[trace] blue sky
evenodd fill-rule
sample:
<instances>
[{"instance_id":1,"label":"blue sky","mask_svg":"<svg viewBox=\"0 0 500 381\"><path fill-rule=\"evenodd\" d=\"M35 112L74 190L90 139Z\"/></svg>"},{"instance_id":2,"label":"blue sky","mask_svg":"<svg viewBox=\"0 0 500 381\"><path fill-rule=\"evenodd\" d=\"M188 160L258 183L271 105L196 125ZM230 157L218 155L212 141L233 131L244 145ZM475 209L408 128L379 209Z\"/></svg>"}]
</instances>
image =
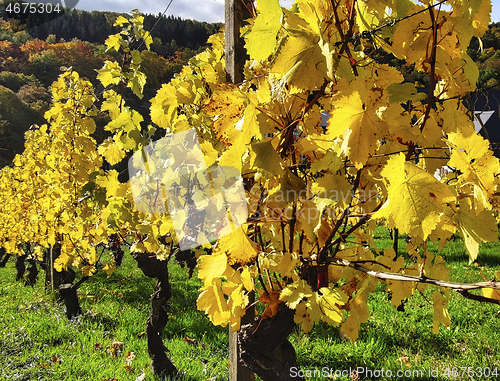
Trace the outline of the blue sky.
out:
<instances>
[{"instance_id":1,"label":"blue sky","mask_svg":"<svg viewBox=\"0 0 500 381\"><path fill-rule=\"evenodd\" d=\"M199 21L216 22L223 22L224 16L224 0L173 0L167 14L184 18L191 18ZM105 10L126 13L132 9L136 8L145 13L157 14L163 12L170 0L164 0L160 1L154 0L80 0L76 8L90 11L93 10ZM500 22L500 1L496 0L491 0L493 5L492 21ZM289 6L293 0L280 0L283 6Z\"/></svg>"}]
</instances>

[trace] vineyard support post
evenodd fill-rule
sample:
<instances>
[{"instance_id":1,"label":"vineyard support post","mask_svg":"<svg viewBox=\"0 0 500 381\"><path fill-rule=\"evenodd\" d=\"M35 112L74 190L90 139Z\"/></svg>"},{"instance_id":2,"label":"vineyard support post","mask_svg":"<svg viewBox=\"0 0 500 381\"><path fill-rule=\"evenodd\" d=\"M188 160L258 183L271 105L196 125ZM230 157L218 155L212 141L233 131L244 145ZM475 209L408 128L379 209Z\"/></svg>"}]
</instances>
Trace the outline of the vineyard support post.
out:
<instances>
[{"instance_id":1,"label":"vineyard support post","mask_svg":"<svg viewBox=\"0 0 500 381\"><path fill-rule=\"evenodd\" d=\"M54 246L50 245L49 254L50 273L50 278L51 290L54 291L54 272L53 253L53 247Z\"/></svg>"},{"instance_id":2,"label":"vineyard support post","mask_svg":"<svg viewBox=\"0 0 500 381\"><path fill-rule=\"evenodd\" d=\"M398 244L399 232L397 228L395 228L392 230L393 248L396 254L396 257L398 254Z\"/></svg>"},{"instance_id":3,"label":"vineyard support post","mask_svg":"<svg viewBox=\"0 0 500 381\"><path fill-rule=\"evenodd\" d=\"M247 0L225 0L225 62L228 81L237 84L243 82L243 71L247 56L244 46L244 42L240 35L240 28L244 25L244 21L252 16L249 10L252 6L251 2ZM251 381L255 380L255 375L247 368L243 366L240 360L240 356L238 344L238 332L233 332L229 326L229 359L230 357L229 381ZM247 324L253 321L255 313L253 306L247 309L246 315L242 317L241 324ZM253 303L254 293L250 295L251 303Z\"/></svg>"}]
</instances>

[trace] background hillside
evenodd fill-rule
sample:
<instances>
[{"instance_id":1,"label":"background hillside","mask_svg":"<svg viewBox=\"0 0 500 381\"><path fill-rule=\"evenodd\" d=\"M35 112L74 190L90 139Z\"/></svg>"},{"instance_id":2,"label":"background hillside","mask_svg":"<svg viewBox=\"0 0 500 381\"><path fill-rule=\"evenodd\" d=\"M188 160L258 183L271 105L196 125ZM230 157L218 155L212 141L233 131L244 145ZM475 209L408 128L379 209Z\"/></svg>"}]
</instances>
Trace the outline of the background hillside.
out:
<instances>
[{"instance_id":1,"label":"background hillside","mask_svg":"<svg viewBox=\"0 0 500 381\"><path fill-rule=\"evenodd\" d=\"M87 77L94 84L97 94L103 90L96 78L95 70L101 68L106 60L114 60L118 58L113 52L107 52L104 42L109 35L119 32L118 28L112 26L119 14L108 12L89 12L78 10L67 11L62 16L44 23L38 19L11 19L5 11L5 7L0 7L0 168L9 164L15 155L23 151L24 133L33 124L44 124L43 115L50 105L50 86L58 78L62 66L71 67L83 77ZM148 80L145 88L143 101L130 94L124 94L127 104L147 116L150 104L147 100L153 97L163 83L168 83L175 73L179 72L191 57L204 49L209 36L219 31L222 24L211 24L171 17L145 15L144 23L145 29L151 30L154 24L152 50L144 53L141 71L145 72ZM98 128L95 134L96 141L101 142L107 135L103 128L107 121L103 115L97 115L96 120ZM145 127L149 121L145 120Z\"/></svg>"}]
</instances>

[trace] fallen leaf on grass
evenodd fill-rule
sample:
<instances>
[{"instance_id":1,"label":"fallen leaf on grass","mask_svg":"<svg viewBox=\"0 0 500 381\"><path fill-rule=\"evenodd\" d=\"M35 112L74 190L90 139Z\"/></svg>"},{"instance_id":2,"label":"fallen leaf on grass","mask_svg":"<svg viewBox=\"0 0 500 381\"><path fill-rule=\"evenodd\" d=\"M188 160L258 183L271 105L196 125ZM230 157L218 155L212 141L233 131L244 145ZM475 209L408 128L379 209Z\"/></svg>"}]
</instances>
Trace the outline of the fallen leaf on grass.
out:
<instances>
[{"instance_id":1,"label":"fallen leaf on grass","mask_svg":"<svg viewBox=\"0 0 500 381\"><path fill-rule=\"evenodd\" d=\"M407 355L403 355L403 356L397 359L397 361L398 361L402 364L404 363L407 367L411 367L411 362L410 364L409 357Z\"/></svg>"},{"instance_id":2,"label":"fallen leaf on grass","mask_svg":"<svg viewBox=\"0 0 500 381\"><path fill-rule=\"evenodd\" d=\"M112 356L115 357L117 357L123 350L124 342L114 341L111 345L106 348L106 352Z\"/></svg>"},{"instance_id":3,"label":"fallen leaf on grass","mask_svg":"<svg viewBox=\"0 0 500 381\"><path fill-rule=\"evenodd\" d=\"M191 345L196 347L198 344L196 339L189 338L188 336L185 336L184 341Z\"/></svg>"},{"instance_id":4,"label":"fallen leaf on grass","mask_svg":"<svg viewBox=\"0 0 500 381\"><path fill-rule=\"evenodd\" d=\"M136 358L136 354L132 351L131 352L127 352L125 360L125 363L129 366L133 365L132 364L132 361Z\"/></svg>"}]
</instances>

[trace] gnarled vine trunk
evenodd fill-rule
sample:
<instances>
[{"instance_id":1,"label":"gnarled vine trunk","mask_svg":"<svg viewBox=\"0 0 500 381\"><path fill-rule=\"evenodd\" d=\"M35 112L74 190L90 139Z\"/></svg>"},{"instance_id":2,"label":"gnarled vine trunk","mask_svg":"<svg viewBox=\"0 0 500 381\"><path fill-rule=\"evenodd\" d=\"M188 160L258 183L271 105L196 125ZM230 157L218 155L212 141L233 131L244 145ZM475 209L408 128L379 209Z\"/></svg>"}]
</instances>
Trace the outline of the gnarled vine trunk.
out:
<instances>
[{"instance_id":1,"label":"gnarled vine trunk","mask_svg":"<svg viewBox=\"0 0 500 381\"><path fill-rule=\"evenodd\" d=\"M22 279L24 275L26 269L25 262L27 256L25 253L24 255L16 256L16 260L15 264L16 270L16 280L18 281Z\"/></svg>"},{"instance_id":2,"label":"gnarled vine trunk","mask_svg":"<svg viewBox=\"0 0 500 381\"><path fill-rule=\"evenodd\" d=\"M64 301L66 309L66 317L69 319L76 317L82 313L77 294L78 289L89 277L82 277L77 283L73 284L77 275L74 270L70 268L58 272L53 269L53 263L59 256L61 252L61 248L60 244L57 244L52 247L52 253L48 250L44 252L43 260L41 266L45 272L45 284L46 288L50 288L57 289L62 300Z\"/></svg>"},{"instance_id":3,"label":"gnarled vine trunk","mask_svg":"<svg viewBox=\"0 0 500 381\"><path fill-rule=\"evenodd\" d=\"M295 311L290 309L284 304L280 304L277 314L274 317L255 321L253 323L242 326L239 335L240 356L243 363L264 381L291 381L304 380L300 377L291 377L296 374L290 370L294 368L298 370L295 347L286 339L296 325L293 320Z\"/></svg>"},{"instance_id":4,"label":"gnarled vine trunk","mask_svg":"<svg viewBox=\"0 0 500 381\"><path fill-rule=\"evenodd\" d=\"M137 254L133 257L137 262L138 266L146 276L157 279L151 299L152 309L146 325L146 331L148 342L148 352L151 359L151 366L155 375L162 377L172 377L176 376L178 372L175 366L168 357L166 353L167 349L164 344L162 338L162 333L168 321L168 315L169 301L171 297L171 288L168 276L168 262L159 260L155 257L151 257L147 254Z\"/></svg>"},{"instance_id":5,"label":"gnarled vine trunk","mask_svg":"<svg viewBox=\"0 0 500 381\"><path fill-rule=\"evenodd\" d=\"M82 311L78 301L77 292L77 288L70 283L65 283L58 286L59 291L60 295L65 302L66 310L66 316L69 320L81 314Z\"/></svg>"},{"instance_id":6,"label":"gnarled vine trunk","mask_svg":"<svg viewBox=\"0 0 500 381\"><path fill-rule=\"evenodd\" d=\"M37 264L35 259L29 259L28 262L30 266L29 268L28 266L28 273L26 277L26 284L29 285L34 286L36 282L39 271L38 270Z\"/></svg>"},{"instance_id":7,"label":"gnarled vine trunk","mask_svg":"<svg viewBox=\"0 0 500 381\"><path fill-rule=\"evenodd\" d=\"M7 253L6 252L4 248L0 248L0 268L1 268L5 267L7 262L11 256L11 254Z\"/></svg>"}]
</instances>

